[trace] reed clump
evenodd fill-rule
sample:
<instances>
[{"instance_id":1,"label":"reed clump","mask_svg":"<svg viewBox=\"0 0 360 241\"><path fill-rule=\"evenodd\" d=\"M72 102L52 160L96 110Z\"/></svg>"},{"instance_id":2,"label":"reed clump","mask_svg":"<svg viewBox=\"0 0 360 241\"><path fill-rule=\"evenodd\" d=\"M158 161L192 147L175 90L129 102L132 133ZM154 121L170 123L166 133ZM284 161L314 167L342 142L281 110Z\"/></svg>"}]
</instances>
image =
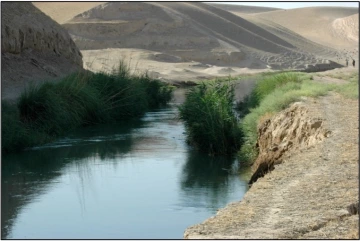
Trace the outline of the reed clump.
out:
<instances>
[{"instance_id":1,"label":"reed clump","mask_svg":"<svg viewBox=\"0 0 360 241\"><path fill-rule=\"evenodd\" d=\"M2 152L7 153L23 149L32 146L42 144L62 135L70 130L80 126L113 122L139 117L151 108L157 107L170 101L173 88L167 84L151 78L145 74L138 76L132 75L124 62L120 62L119 67L111 73L99 73L83 72L70 75L56 83L46 82L28 87L14 106L2 101Z\"/></svg>"},{"instance_id":2,"label":"reed clump","mask_svg":"<svg viewBox=\"0 0 360 241\"><path fill-rule=\"evenodd\" d=\"M236 152L240 146L242 138L241 130L240 130L235 112L233 108L234 96L234 88L231 84L222 82L210 81L212 82L203 83L191 89L187 94L184 104L179 107L180 113L180 118L184 121L186 129L187 137L188 142L196 147L201 151L216 155L220 154L227 155Z\"/></svg>"}]
</instances>

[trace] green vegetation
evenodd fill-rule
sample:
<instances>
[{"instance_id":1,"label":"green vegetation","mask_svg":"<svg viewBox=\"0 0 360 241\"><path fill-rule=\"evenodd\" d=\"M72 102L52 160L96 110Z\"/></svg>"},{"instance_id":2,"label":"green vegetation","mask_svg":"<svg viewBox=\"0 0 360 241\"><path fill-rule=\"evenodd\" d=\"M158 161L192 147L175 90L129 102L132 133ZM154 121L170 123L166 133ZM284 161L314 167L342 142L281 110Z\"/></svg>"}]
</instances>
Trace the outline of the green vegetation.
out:
<instances>
[{"instance_id":1,"label":"green vegetation","mask_svg":"<svg viewBox=\"0 0 360 241\"><path fill-rule=\"evenodd\" d=\"M212 82L203 83L191 89L187 95L185 103L179 107L180 113L180 118L184 120L187 132L187 141L195 146L200 150L212 154L230 154L236 152L240 146L241 139L241 133L235 113L233 109L234 93L234 88L229 83L210 81Z\"/></svg>"},{"instance_id":2,"label":"green vegetation","mask_svg":"<svg viewBox=\"0 0 360 241\"><path fill-rule=\"evenodd\" d=\"M263 99L277 88L285 85L289 83L297 84L300 83L306 74L285 73L275 74L268 73L265 75L263 75L263 78L259 78L251 94L245 97L243 101L237 104L237 108L240 112L241 116L244 116L249 113L251 108L254 108L260 104ZM287 87L291 89L291 86Z\"/></svg>"},{"instance_id":3,"label":"green vegetation","mask_svg":"<svg viewBox=\"0 0 360 241\"><path fill-rule=\"evenodd\" d=\"M356 71L352 71L348 72L340 72L330 73L326 75L332 78L340 79L345 80L351 80L355 78L357 79L358 77L358 72Z\"/></svg>"},{"instance_id":4,"label":"green vegetation","mask_svg":"<svg viewBox=\"0 0 360 241\"><path fill-rule=\"evenodd\" d=\"M6 102L2 102L2 126L1 130L2 138L2 153L12 152L23 148L23 147L32 145L33 142L31 137L34 137L36 133L33 132L23 124L20 120L19 110L13 105L11 105ZM43 141L45 137L40 134L42 133L37 133L39 138L39 142Z\"/></svg>"},{"instance_id":5,"label":"green vegetation","mask_svg":"<svg viewBox=\"0 0 360 241\"><path fill-rule=\"evenodd\" d=\"M359 97L359 79L358 74L357 72L353 74L345 77L344 79L348 80L349 82L346 84L336 86L334 90L342 95L347 98L356 99L360 98Z\"/></svg>"},{"instance_id":6,"label":"green vegetation","mask_svg":"<svg viewBox=\"0 0 360 241\"><path fill-rule=\"evenodd\" d=\"M172 87L157 80L153 80L146 75L136 76L131 75L129 69L121 62L118 69L110 73L80 73L71 75L56 83L46 82L37 86L30 86L21 96L15 106L2 102L2 152L5 153L11 152L35 145L42 144L48 142L72 129L85 125L100 123L106 123L138 117L144 114L149 108L153 108L166 103L171 99Z\"/></svg>"},{"instance_id":7,"label":"green vegetation","mask_svg":"<svg viewBox=\"0 0 360 241\"><path fill-rule=\"evenodd\" d=\"M252 163L258 154L256 146L257 136L257 126L265 119L286 108L292 103L300 100L304 97L313 97L325 95L332 90L342 93L345 97L358 98L358 81L357 76L353 75L346 79L350 82L344 85L328 84L317 82L312 80L312 75L298 72L285 72L283 73L265 73L260 75L254 88L250 94L245 97L243 101L237 104L236 108L240 118L239 122L233 109L234 89L230 84L231 78L227 83L223 80L203 83L191 90L187 95L185 103L180 108L180 117L184 120L187 132L188 141L202 151L214 154L228 154L238 151L238 156L241 161L248 164Z\"/></svg>"},{"instance_id":8,"label":"green vegetation","mask_svg":"<svg viewBox=\"0 0 360 241\"><path fill-rule=\"evenodd\" d=\"M241 121L240 125L244 135L244 143L239 152L239 157L244 161L250 163L257 157L257 150L255 146L257 139L257 127L260 121L265 117L269 117L279 111L288 107L292 103L301 100L301 97L314 97L322 95L326 95L329 91L334 89L336 85L318 83L310 80L310 76L308 74L300 73L289 73L285 74L278 74L259 81L250 95L242 102L238 104L238 108L241 112L245 112L246 116Z\"/></svg>"}]
</instances>

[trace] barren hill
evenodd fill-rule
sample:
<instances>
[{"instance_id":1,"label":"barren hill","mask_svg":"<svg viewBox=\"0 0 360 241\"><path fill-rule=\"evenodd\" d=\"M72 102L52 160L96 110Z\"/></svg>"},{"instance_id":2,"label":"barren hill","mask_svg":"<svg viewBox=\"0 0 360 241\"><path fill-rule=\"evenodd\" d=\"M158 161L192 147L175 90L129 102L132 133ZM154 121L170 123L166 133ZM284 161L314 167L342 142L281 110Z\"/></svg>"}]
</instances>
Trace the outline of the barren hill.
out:
<instances>
[{"instance_id":1,"label":"barren hill","mask_svg":"<svg viewBox=\"0 0 360 241\"><path fill-rule=\"evenodd\" d=\"M61 23L69 32L84 56L84 67L94 71L107 70L118 64L118 60L125 60L133 70L146 71L155 77L173 81L191 81L209 78L216 76L283 69L305 69L318 70L339 67L345 64L345 50L338 46L346 47L347 54L356 54L358 39L357 8L329 8L325 7L284 10L269 8L194 2L123 2L85 3L68 2L64 3L33 3L47 14Z\"/></svg>"},{"instance_id":2,"label":"barren hill","mask_svg":"<svg viewBox=\"0 0 360 241\"><path fill-rule=\"evenodd\" d=\"M81 50L90 50L112 48L131 48L162 52L175 57L180 62L194 61L210 65L257 69L304 68L308 64L331 63L322 56L318 56L299 48L291 42L247 20L222 9L204 3L192 2L159 2L155 3L145 2L113 2L102 4L76 16L63 25L69 32ZM331 49L308 42L312 49L320 49L335 57L335 52Z\"/></svg>"},{"instance_id":3,"label":"barren hill","mask_svg":"<svg viewBox=\"0 0 360 241\"><path fill-rule=\"evenodd\" d=\"M270 12L253 14L258 18L260 18L268 22L272 22L280 25L310 40L320 44L334 48L341 49L345 48L350 49L357 47L358 43L358 40L348 36L348 34L357 36L359 28L358 21L358 8L342 7L310 7L306 8L279 10Z\"/></svg>"},{"instance_id":4,"label":"barren hill","mask_svg":"<svg viewBox=\"0 0 360 241\"><path fill-rule=\"evenodd\" d=\"M56 79L83 68L82 55L69 35L61 26L32 5L31 3L23 2L3 2L1 5L1 27L2 49L1 57L2 77L2 99L13 99L17 98L22 90L31 82L35 83L42 80Z\"/></svg>"},{"instance_id":5,"label":"barren hill","mask_svg":"<svg viewBox=\"0 0 360 241\"><path fill-rule=\"evenodd\" d=\"M213 3L206 3L209 5L234 13L250 14L257 13L268 12L270 11L281 10L278 8L267 7L253 6L237 5L233 4L229 4Z\"/></svg>"},{"instance_id":6,"label":"barren hill","mask_svg":"<svg viewBox=\"0 0 360 241\"><path fill-rule=\"evenodd\" d=\"M105 2L33 2L33 5L49 16L54 20L59 23L62 24L69 20L75 16L94 7L104 3Z\"/></svg>"}]
</instances>

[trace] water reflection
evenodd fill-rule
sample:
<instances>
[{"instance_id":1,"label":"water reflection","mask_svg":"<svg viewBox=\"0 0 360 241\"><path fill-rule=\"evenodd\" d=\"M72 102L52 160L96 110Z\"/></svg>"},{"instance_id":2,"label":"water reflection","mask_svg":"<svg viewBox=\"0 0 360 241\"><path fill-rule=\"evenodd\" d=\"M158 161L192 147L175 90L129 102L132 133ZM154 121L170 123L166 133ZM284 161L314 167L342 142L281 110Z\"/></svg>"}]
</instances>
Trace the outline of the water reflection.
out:
<instances>
[{"instance_id":1,"label":"water reflection","mask_svg":"<svg viewBox=\"0 0 360 241\"><path fill-rule=\"evenodd\" d=\"M6 156L2 163L2 238L81 238L116 238L181 238L185 228L215 214L216 210L230 202L240 200L247 188L246 181L239 180L239 175L231 172L236 168L236 160L216 157L210 157L189 148L185 143L184 126L177 118L177 108L171 107L148 113L141 120L113 125L102 125L84 128L75 131L62 140L16 154Z\"/></svg>"},{"instance_id":2,"label":"water reflection","mask_svg":"<svg viewBox=\"0 0 360 241\"><path fill-rule=\"evenodd\" d=\"M237 192L241 195L245 193L248 187L246 181L240 179L237 170L238 167L236 158L222 157L215 157L206 155L192 150L188 154L186 162L183 168L181 182L181 188L187 198L182 201L188 205L205 205L204 207L209 208L214 211L216 211L218 207L223 206L228 202L230 196ZM202 199L202 202L197 201ZM198 200L195 202L192 200Z\"/></svg>"},{"instance_id":3,"label":"water reflection","mask_svg":"<svg viewBox=\"0 0 360 241\"><path fill-rule=\"evenodd\" d=\"M131 151L133 140L131 133L135 128L141 128L145 125L143 121L131 121L133 122L122 123L111 125L101 125L94 127L83 128L70 133L68 138L65 138L53 143L39 147L35 147L29 150L14 154L10 154L2 158L2 175L1 202L2 208L1 216L2 220L1 231L1 238L8 238L9 234L17 215L23 207L51 189L53 184L56 184L55 180L61 176L63 168L67 165L74 164L77 177L71 176L71 178L79 178L81 183L80 187L76 187L80 205L85 210L84 185L91 185L91 173L89 164L96 159L112 161L114 169L118 163L114 161L114 157L123 155Z\"/></svg>"}]
</instances>

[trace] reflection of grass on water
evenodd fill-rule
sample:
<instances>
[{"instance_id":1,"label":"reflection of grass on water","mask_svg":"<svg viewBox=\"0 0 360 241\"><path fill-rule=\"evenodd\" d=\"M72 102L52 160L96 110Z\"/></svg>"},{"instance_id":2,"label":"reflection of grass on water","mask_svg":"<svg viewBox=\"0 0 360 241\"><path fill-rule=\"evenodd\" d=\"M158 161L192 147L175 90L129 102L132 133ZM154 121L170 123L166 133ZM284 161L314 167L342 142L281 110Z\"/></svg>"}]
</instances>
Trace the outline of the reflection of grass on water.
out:
<instances>
[{"instance_id":1,"label":"reflection of grass on water","mask_svg":"<svg viewBox=\"0 0 360 241\"><path fill-rule=\"evenodd\" d=\"M186 162L183 169L183 173L181 183L181 187L185 189L188 188L209 188L212 192L216 193L228 184L228 178L230 173L231 167L234 161L233 159L224 157L211 157L195 151L191 151L189 154Z\"/></svg>"},{"instance_id":2,"label":"reflection of grass on water","mask_svg":"<svg viewBox=\"0 0 360 241\"><path fill-rule=\"evenodd\" d=\"M51 173L60 170L65 164L76 160L80 160L86 164L86 160L95 158L99 158L101 160L108 160L114 157L127 153L131 150L133 142L131 134L132 129L136 127L138 128L143 125L143 121L139 120L138 121L114 124L110 125L101 125L79 129L71 133L71 139L64 139L60 142L53 143L37 148L14 154L10 153L3 158L2 166L3 174L10 173L14 173L14 168L35 173ZM96 141L100 135L105 139ZM113 137L117 135L123 137L119 139Z\"/></svg>"},{"instance_id":3,"label":"reflection of grass on water","mask_svg":"<svg viewBox=\"0 0 360 241\"><path fill-rule=\"evenodd\" d=\"M195 151L191 151L185 164L183 170L182 187L186 188L201 187L209 187L210 184L214 189L218 189L222 186L227 184L229 173L234 160L228 157L213 157L199 153Z\"/></svg>"},{"instance_id":4,"label":"reflection of grass on water","mask_svg":"<svg viewBox=\"0 0 360 241\"><path fill-rule=\"evenodd\" d=\"M28 150L18 153L10 153L2 158L2 197L6 197L2 201L2 238L6 238L10 232L14 221L21 208L38 195L45 192L61 174L64 167L70 164L77 172L70 178L78 178L80 186L76 189L81 208L85 207L84 191L83 187L84 183L90 184L93 177L89 163L96 159L103 161L112 161L112 158L120 156L131 151L133 143L131 132L134 128L140 128L144 123L140 120L137 121L110 125L101 125L79 129L70 134L75 139L66 139L60 142L49 144L49 147L44 146L39 149ZM87 141L90 139L97 139L98 135L107 139L103 141ZM113 135L124 136L116 140L112 140ZM111 163L116 167L118 160ZM29 183L34 184L29 188ZM70 144L68 146L58 146Z\"/></svg>"},{"instance_id":5,"label":"reflection of grass on water","mask_svg":"<svg viewBox=\"0 0 360 241\"><path fill-rule=\"evenodd\" d=\"M225 205L228 202L232 183L230 180L235 176L238 177L238 175L231 172L233 166L236 158L226 157L212 157L196 151L190 151L187 159L182 171L181 184L181 188L188 198L195 201L190 205L200 205L196 204L201 200L201 203L208 205L214 211L221 206ZM206 202L202 202L202 198L206 200ZM245 180L243 185L247 186ZM241 190L238 190L241 194Z\"/></svg>"}]
</instances>

